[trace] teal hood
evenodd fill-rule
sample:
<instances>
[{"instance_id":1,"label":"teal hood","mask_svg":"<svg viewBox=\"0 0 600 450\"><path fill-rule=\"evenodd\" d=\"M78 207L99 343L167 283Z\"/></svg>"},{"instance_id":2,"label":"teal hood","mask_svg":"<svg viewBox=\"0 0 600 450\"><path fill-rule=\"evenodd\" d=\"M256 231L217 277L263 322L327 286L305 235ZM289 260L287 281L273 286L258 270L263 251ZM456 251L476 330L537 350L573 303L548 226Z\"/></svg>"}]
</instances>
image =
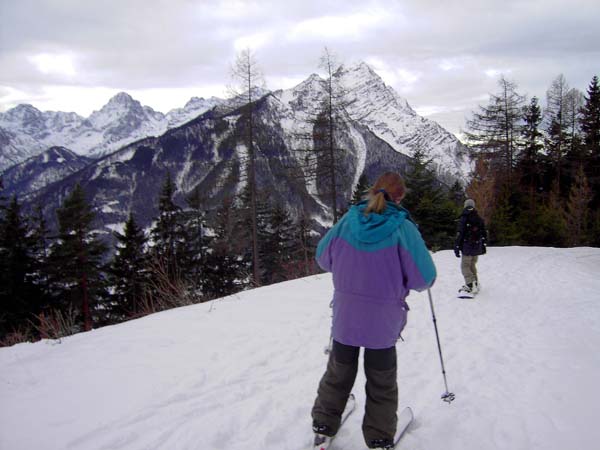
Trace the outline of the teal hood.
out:
<instances>
[{"instance_id":1,"label":"teal hood","mask_svg":"<svg viewBox=\"0 0 600 450\"><path fill-rule=\"evenodd\" d=\"M358 241L366 243L375 243L383 240L390 236L409 216L408 211L392 202L388 201L386 209L380 214L372 212L367 215L363 214L367 205L367 201L363 201L351 208L348 213L348 219L351 233Z\"/></svg>"}]
</instances>

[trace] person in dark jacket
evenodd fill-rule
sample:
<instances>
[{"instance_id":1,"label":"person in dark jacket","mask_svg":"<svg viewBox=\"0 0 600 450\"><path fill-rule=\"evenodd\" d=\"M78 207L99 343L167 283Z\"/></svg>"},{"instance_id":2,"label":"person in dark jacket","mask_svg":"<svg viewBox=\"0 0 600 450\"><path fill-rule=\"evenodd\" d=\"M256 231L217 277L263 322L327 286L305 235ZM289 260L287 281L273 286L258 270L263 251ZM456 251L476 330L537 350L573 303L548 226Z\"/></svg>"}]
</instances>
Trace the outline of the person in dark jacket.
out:
<instances>
[{"instance_id":1,"label":"person in dark jacket","mask_svg":"<svg viewBox=\"0 0 600 450\"><path fill-rule=\"evenodd\" d=\"M471 199L467 199L464 203L464 209L459 219L457 233L454 248L455 255L460 258L462 253L461 266L461 271L465 281L465 285L459 289L459 293L475 295L480 289L476 265L478 260L478 256L486 253L486 246L487 234L484 222L475 209L475 202Z\"/></svg>"},{"instance_id":2,"label":"person in dark jacket","mask_svg":"<svg viewBox=\"0 0 600 450\"><path fill-rule=\"evenodd\" d=\"M326 371L320 382L312 413L316 445L336 434L340 426L341 417L357 375L359 348L364 347L364 367L366 378L366 405L362 429L367 447L381 449L392 448L397 424L397 411L398 401L396 343L406 323L408 306L405 300L411 289L420 291L429 288L435 280L436 270L430 254L415 224L410 220L408 212L399 205L405 194L405 185L400 175L390 172L381 175L369 192L368 199L352 207L318 244L316 258L321 268L331 272L334 286L333 303L332 347Z\"/></svg>"}]
</instances>

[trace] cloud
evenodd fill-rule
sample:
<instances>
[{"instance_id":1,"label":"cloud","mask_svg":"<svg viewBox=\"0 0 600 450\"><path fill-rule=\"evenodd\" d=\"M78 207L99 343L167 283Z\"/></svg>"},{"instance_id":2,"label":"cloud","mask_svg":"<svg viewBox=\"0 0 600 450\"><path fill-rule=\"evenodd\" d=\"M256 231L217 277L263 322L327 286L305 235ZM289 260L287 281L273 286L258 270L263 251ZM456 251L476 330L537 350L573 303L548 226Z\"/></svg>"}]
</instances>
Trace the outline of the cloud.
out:
<instances>
[{"instance_id":1,"label":"cloud","mask_svg":"<svg viewBox=\"0 0 600 450\"><path fill-rule=\"evenodd\" d=\"M250 49L255 51L266 45L270 40L272 35L268 32L262 32L249 35L242 36L234 40L234 47L237 53L238 52L246 49Z\"/></svg>"},{"instance_id":2,"label":"cloud","mask_svg":"<svg viewBox=\"0 0 600 450\"><path fill-rule=\"evenodd\" d=\"M326 15L305 20L299 22L293 26L287 37L290 40L304 40L339 39L343 38L352 39L360 39L364 34L381 26L388 22L390 18L383 9L369 10L346 15Z\"/></svg>"},{"instance_id":3,"label":"cloud","mask_svg":"<svg viewBox=\"0 0 600 450\"><path fill-rule=\"evenodd\" d=\"M33 64L41 73L45 75L52 74L64 75L70 77L74 76L76 73L73 56L69 54L61 54L42 53L28 57Z\"/></svg>"},{"instance_id":4,"label":"cloud","mask_svg":"<svg viewBox=\"0 0 600 450\"><path fill-rule=\"evenodd\" d=\"M444 2L429 0L308 0L293 2L274 0L105 0L99 3L68 0L0 1L0 100L0 111L5 110L18 98L26 102L64 109L89 110L88 102L96 102L98 93L110 93L124 90L144 96L152 107L162 110L179 107L185 94L206 96L212 88L215 95L222 95L221 87L231 82L229 69L239 49L252 48L272 90L282 88L317 71L319 58L325 45L337 55L342 63L366 61L417 110L437 111L430 116L453 114L457 109L475 109L479 100L497 89L496 78L501 72L518 82L522 93L543 97L552 79L562 72L572 86L585 89L594 74L598 74L600 31L596 21L600 14L600 2L588 0L561 1L557 0L448 0Z\"/></svg>"}]
</instances>

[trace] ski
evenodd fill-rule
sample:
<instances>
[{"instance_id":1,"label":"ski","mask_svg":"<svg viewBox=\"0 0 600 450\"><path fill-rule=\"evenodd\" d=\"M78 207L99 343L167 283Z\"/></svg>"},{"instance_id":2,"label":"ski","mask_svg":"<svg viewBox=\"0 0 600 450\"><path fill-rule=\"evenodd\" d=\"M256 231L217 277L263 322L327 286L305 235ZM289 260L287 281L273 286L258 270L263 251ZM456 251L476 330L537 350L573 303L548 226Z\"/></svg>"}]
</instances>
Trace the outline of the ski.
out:
<instances>
[{"instance_id":1,"label":"ski","mask_svg":"<svg viewBox=\"0 0 600 450\"><path fill-rule=\"evenodd\" d=\"M317 450L327 450L331 448L332 443L342 427L348 418L352 413L355 410L356 402L354 394L351 393L346 404L346 406L342 415L340 426L336 435L330 437L316 433L314 437L314 441L313 445L310 449Z\"/></svg>"},{"instance_id":2,"label":"ski","mask_svg":"<svg viewBox=\"0 0 600 450\"><path fill-rule=\"evenodd\" d=\"M397 428L396 436L394 442L394 450L398 444L408 428L412 422L414 417L411 407L405 407L399 415L398 417Z\"/></svg>"}]
</instances>

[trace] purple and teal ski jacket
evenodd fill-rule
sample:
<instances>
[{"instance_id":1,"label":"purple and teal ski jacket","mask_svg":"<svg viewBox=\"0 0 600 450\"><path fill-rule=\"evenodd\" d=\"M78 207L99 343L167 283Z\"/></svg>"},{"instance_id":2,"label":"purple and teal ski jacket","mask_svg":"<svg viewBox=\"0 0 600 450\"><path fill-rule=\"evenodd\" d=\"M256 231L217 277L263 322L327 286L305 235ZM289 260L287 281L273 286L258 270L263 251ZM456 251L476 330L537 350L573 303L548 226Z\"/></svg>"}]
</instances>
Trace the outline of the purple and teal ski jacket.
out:
<instances>
[{"instance_id":1,"label":"purple and teal ski jacket","mask_svg":"<svg viewBox=\"0 0 600 450\"><path fill-rule=\"evenodd\" d=\"M322 269L332 272L334 289L333 308L333 338L343 344L374 349L393 347L406 323L408 308L405 299L411 289L419 291L429 288L436 278L436 270L430 254L416 226L408 217L408 211L392 202L387 202L387 207L381 214L373 213L365 215L366 202L361 202L350 209L343 217L320 241L317 248L316 260Z\"/></svg>"}]
</instances>

